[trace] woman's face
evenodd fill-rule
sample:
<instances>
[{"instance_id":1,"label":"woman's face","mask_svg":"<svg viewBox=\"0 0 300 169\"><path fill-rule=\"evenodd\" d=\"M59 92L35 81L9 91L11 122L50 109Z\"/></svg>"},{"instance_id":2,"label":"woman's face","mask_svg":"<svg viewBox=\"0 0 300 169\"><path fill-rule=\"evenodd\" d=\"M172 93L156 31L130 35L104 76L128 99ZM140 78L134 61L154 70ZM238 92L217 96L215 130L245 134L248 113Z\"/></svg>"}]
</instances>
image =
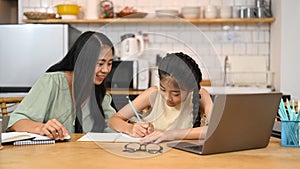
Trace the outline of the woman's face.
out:
<instances>
[{"instance_id":1,"label":"woman's face","mask_svg":"<svg viewBox=\"0 0 300 169\"><path fill-rule=\"evenodd\" d=\"M105 47L102 47L100 52L99 57L96 64L95 70L95 74L94 81L95 85L100 85L106 77L111 70L112 66L112 58L113 56L112 49L107 46L103 46Z\"/></svg>"},{"instance_id":2,"label":"woman's face","mask_svg":"<svg viewBox=\"0 0 300 169\"><path fill-rule=\"evenodd\" d=\"M177 84L175 80L171 77L165 77L160 80L160 90L162 91L164 98L165 99L168 106L173 107L177 106L178 105L183 101L185 100L189 92L185 90L180 90L180 89Z\"/></svg>"}]
</instances>

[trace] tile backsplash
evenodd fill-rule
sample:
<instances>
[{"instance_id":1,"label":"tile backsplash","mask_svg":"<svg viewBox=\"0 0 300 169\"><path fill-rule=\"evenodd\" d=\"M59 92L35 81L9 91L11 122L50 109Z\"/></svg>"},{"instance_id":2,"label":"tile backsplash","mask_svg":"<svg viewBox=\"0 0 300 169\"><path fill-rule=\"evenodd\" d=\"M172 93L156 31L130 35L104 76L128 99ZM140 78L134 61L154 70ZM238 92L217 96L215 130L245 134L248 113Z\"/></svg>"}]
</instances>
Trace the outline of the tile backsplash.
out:
<instances>
[{"instance_id":1,"label":"tile backsplash","mask_svg":"<svg viewBox=\"0 0 300 169\"><path fill-rule=\"evenodd\" d=\"M151 65L155 65L156 54L163 55L168 52L182 51L187 53L197 60L204 74L204 79L213 79L214 85L221 85L223 81L224 60L226 56L249 57L249 56L265 58L267 71L269 67L270 53L270 24L191 24L178 19L178 23L120 23L116 22L104 25L99 23L87 24L71 24L71 26L81 31L91 30L103 32L109 36L116 45L120 42L120 36L127 33L134 33L143 35L146 45L146 49L141 58L149 60ZM114 11L118 12L126 6L131 6L141 11L153 14L156 9L169 8L180 10L182 6L204 6L211 5L220 6L224 5L231 6L243 6L250 7L255 5L255 0L175 0L113 0L114 7ZM64 0L21 0L22 8L20 9L24 11L37 10L55 10L54 7L57 4L64 3ZM77 4L81 5L84 10L87 0L74 0Z\"/></svg>"}]
</instances>

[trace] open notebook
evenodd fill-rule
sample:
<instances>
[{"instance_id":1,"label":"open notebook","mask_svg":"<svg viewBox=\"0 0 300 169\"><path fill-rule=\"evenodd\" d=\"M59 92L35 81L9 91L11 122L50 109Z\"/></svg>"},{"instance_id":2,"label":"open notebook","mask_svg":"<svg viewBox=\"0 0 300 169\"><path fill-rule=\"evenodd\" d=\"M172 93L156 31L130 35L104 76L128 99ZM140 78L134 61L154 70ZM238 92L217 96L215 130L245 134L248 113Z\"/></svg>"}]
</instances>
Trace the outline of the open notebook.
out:
<instances>
[{"instance_id":1,"label":"open notebook","mask_svg":"<svg viewBox=\"0 0 300 169\"><path fill-rule=\"evenodd\" d=\"M49 138L49 137L36 134L27 132L5 132L7 133L2 133L1 136L2 144L7 144L20 145L39 144L54 144L55 142L56 141ZM71 139L71 137L70 136L66 136L64 141L67 141Z\"/></svg>"},{"instance_id":2,"label":"open notebook","mask_svg":"<svg viewBox=\"0 0 300 169\"><path fill-rule=\"evenodd\" d=\"M182 141L174 143L168 143L168 146L178 149L202 155L209 154L229 152L243 150L262 148L266 147L268 145L279 104L282 94L280 93L257 93L255 94L223 94L215 96L214 104L207 131L206 138L203 140L193 141L197 143L193 143Z\"/></svg>"}]
</instances>

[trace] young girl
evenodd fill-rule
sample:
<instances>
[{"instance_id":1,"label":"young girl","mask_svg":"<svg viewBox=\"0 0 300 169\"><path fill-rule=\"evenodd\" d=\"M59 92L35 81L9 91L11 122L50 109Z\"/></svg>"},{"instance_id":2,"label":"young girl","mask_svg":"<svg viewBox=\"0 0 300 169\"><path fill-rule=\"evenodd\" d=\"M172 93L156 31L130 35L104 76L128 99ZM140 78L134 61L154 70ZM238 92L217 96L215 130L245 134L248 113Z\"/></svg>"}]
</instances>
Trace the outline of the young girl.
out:
<instances>
[{"instance_id":1,"label":"young girl","mask_svg":"<svg viewBox=\"0 0 300 169\"><path fill-rule=\"evenodd\" d=\"M172 53L163 58L158 69L160 82L159 87L155 86L151 87L138 96L132 103L138 112L150 107L150 109L146 116L143 118L143 122L131 123L126 122L135 115L131 107L127 105L109 119L108 124L111 128L119 132L122 132L134 137L143 137L141 142L153 142L158 143L162 141L182 139L199 139L204 138L206 132L206 128L212 105L212 101L208 92L200 87L200 83L202 79L202 74L196 62L192 58L185 54L181 53Z\"/></svg>"},{"instance_id":2,"label":"young girl","mask_svg":"<svg viewBox=\"0 0 300 169\"><path fill-rule=\"evenodd\" d=\"M91 131L98 132L105 132L107 128L105 119L107 119L113 115L115 111L110 105L112 99L110 95L106 93L103 81L110 71L112 66L112 58L114 51L112 42L102 33L88 31L81 34L62 60L48 69L37 81L26 96L21 103L11 115L8 127L10 131L25 131L42 135L46 135L51 138L58 139L63 139L68 133L79 132L79 133Z\"/></svg>"}]
</instances>

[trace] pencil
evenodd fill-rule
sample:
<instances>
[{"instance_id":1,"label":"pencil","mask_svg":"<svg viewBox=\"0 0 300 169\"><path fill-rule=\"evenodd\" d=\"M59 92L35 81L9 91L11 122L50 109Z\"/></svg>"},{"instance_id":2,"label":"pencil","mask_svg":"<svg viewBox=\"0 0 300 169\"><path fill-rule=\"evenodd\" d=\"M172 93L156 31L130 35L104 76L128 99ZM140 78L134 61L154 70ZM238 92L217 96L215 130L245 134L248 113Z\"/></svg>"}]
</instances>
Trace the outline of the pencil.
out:
<instances>
[{"instance_id":1,"label":"pencil","mask_svg":"<svg viewBox=\"0 0 300 169\"><path fill-rule=\"evenodd\" d=\"M141 122L142 122L142 121L134 106L131 101L129 97L130 96L126 96L126 97L128 100L129 104L134 112L136 117L137 117L138 121Z\"/></svg>"}]
</instances>

